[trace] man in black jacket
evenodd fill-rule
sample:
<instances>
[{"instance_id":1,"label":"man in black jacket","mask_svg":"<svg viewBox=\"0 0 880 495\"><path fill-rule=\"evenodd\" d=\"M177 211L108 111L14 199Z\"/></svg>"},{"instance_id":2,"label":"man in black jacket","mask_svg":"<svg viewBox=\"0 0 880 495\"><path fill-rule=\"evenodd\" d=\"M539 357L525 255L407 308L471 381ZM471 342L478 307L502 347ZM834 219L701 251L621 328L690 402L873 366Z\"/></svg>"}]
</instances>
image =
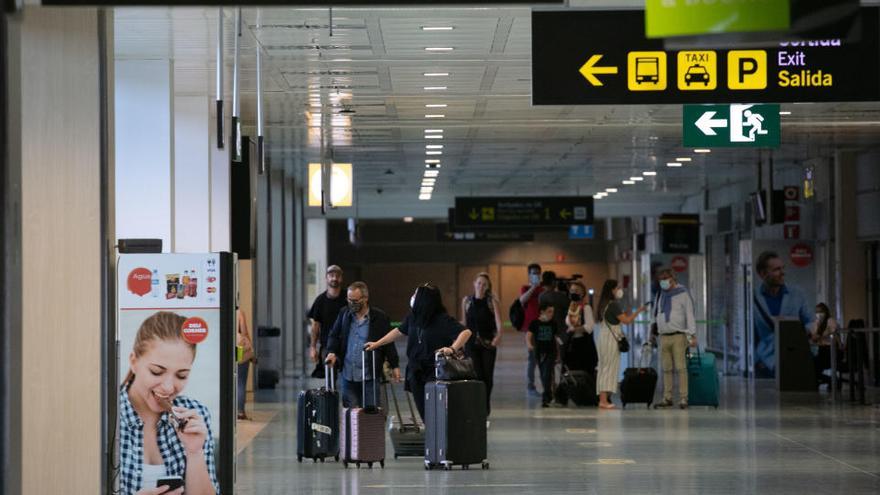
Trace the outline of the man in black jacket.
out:
<instances>
[{"instance_id":1,"label":"man in black jacket","mask_svg":"<svg viewBox=\"0 0 880 495\"><path fill-rule=\"evenodd\" d=\"M383 363L387 360L393 371L393 379L400 382L399 357L394 343L384 346L376 351L375 369L370 358L364 366L362 359L364 345L368 342L374 342L385 336L391 329L390 320L384 312L369 305L369 290L364 282L355 282L348 287L347 294L348 307L341 311L330 331L327 347L329 352L326 359L329 364L342 370L339 376L339 388L344 408L378 406L373 399L380 394L374 389L381 380ZM365 384L366 392L366 404L362 403L362 390Z\"/></svg>"}]
</instances>

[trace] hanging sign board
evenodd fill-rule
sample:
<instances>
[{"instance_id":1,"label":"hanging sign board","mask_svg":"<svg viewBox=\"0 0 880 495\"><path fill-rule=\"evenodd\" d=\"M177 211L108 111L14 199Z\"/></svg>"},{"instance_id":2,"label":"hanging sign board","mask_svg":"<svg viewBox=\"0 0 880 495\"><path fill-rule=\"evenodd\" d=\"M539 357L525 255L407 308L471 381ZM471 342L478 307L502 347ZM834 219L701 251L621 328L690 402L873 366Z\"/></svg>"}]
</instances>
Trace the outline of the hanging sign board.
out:
<instances>
[{"instance_id":1,"label":"hanging sign board","mask_svg":"<svg viewBox=\"0 0 880 495\"><path fill-rule=\"evenodd\" d=\"M861 36L855 41L839 39L778 42L771 46L761 46L738 49L707 49L665 50L663 40L648 40L644 33L644 14L640 11L541 11L532 13L532 55L533 105L737 103L745 101L761 103L855 101L880 101L880 64L864 62L880 58L879 9L872 7L860 9Z\"/></svg>"}]
</instances>

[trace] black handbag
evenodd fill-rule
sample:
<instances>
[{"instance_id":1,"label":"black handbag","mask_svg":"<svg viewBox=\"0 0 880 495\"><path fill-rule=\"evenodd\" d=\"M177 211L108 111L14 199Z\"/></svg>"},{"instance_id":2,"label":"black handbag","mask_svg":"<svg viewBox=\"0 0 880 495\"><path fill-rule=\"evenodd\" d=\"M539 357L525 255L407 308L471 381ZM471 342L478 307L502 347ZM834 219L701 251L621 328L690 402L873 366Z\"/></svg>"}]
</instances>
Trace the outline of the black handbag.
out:
<instances>
[{"instance_id":1,"label":"black handbag","mask_svg":"<svg viewBox=\"0 0 880 495\"><path fill-rule=\"evenodd\" d=\"M437 353L435 357L435 375L437 380L448 381L473 380L477 378L474 365L472 359L459 352L451 356L447 356L441 353Z\"/></svg>"},{"instance_id":2,"label":"black handbag","mask_svg":"<svg viewBox=\"0 0 880 495\"><path fill-rule=\"evenodd\" d=\"M619 352L624 353L628 352L630 349L630 345L626 336L622 336L621 338L617 340L617 341Z\"/></svg>"}]
</instances>

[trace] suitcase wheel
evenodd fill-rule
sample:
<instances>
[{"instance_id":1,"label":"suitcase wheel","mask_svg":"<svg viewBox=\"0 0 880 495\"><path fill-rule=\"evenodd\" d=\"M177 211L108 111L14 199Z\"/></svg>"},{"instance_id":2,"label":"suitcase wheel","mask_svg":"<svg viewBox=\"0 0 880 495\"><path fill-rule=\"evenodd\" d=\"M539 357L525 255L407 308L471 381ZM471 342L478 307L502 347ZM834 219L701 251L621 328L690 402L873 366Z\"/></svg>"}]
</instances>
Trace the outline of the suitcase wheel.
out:
<instances>
[{"instance_id":1,"label":"suitcase wheel","mask_svg":"<svg viewBox=\"0 0 880 495\"><path fill-rule=\"evenodd\" d=\"M321 463L324 463L325 462L325 458L323 457L321 457L320 460Z\"/></svg>"},{"instance_id":2,"label":"suitcase wheel","mask_svg":"<svg viewBox=\"0 0 880 495\"><path fill-rule=\"evenodd\" d=\"M379 461L380 466L383 470L385 466L385 464L384 460L380 460L382 461Z\"/></svg>"},{"instance_id":3,"label":"suitcase wheel","mask_svg":"<svg viewBox=\"0 0 880 495\"><path fill-rule=\"evenodd\" d=\"M341 462L343 463L343 467L347 469L348 465L348 462L344 460Z\"/></svg>"},{"instance_id":4,"label":"suitcase wheel","mask_svg":"<svg viewBox=\"0 0 880 495\"><path fill-rule=\"evenodd\" d=\"M483 470L488 470L490 466L488 461L484 461L481 466Z\"/></svg>"},{"instance_id":5,"label":"suitcase wheel","mask_svg":"<svg viewBox=\"0 0 880 495\"><path fill-rule=\"evenodd\" d=\"M373 462L369 462L368 464L368 468L371 469L373 468Z\"/></svg>"},{"instance_id":6,"label":"suitcase wheel","mask_svg":"<svg viewBox=\"0 0 880 495\"><path fill-rule=\"evenodd\" d=\"M446 471L450 471L452 470L452 466L449 464L444 464L443 466L443 470Z\"/></svg>"},{"instance_id":7,"label":"suitcase wheel","mask_svg":"<svg viewBox=\"0 0 880 495\"><path fill-rule=\"evenodd\" d=\"M297 457L298 462L301 463L303 459L303 456L299 455Z\"/></svg>"},{"instance_id":8,"label":"suitcase wheel","mask_svg":"<svg viewBox=\"0 0 880 495\"><path fill-rule=\"evenodd\" d=\"M362 463L358 462L357 461L356 466L359 470L361 466L361 464Z\"/></svg>"},{"instance_id":9,"label":"suitcase wheel","mask_svg":"<svg viewBox=\"0 0 880 495\"><path fill-rule=\"evenodd\" d=\"M339 462L339 454L336 454L334 457L335 461L338 462Z\"/></svg>"},{"instance_id":10,"label":"suitcase wheel","mask_svg":"<svg viewBox=\"0 0 880 495\"><path fill-rule=\"evenodd\" d=\"M313 463L317 463L317 458L313 458L312 461L313 459Z\"/></svg>"},{"instance_id":11,"label":"suitcase wheel","mask_svg":"<svg viewBox=\"0 0 880 495\"><path fill-rule=\"evenodd\" d=\"M432 470L432 468L431 464L426 462L424 466L425 468L425 470Z\"/></svg>"},{"instance_id":12,"label":"suitcase wheel","mask_svg":"<svg viewBox=\"0 0 880 495\"><path fill-rule=\"evenodd\" d=\"M398 454L395 453L394 455L394 459L397 460L398 460Z\"/></svg>"},{"instance_id":13,"label":"suitcase wheel","mask_svg":"<svg viewBox=\"0 0 880 495\"><path fill-rule=\"evenodd\" d=\"M463 470L469 470L469 464L466 464L462 466Z\"/></svg>"}]
</instances>

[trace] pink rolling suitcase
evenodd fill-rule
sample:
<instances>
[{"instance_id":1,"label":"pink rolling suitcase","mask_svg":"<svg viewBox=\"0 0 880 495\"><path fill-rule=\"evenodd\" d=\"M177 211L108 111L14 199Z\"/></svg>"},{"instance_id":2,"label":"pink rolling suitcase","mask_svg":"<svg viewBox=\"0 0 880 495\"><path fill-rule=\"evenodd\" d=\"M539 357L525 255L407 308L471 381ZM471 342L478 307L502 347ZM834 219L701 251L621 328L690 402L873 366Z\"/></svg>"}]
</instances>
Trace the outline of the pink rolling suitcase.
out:
<instances>
[{"instance_id":1,"label":"pink rolling suitcase","mask_svg":"<svg viewBox=\"0 0 880 495\"><path fill-rule=\"evenodd\" d=\"M385 436L386 414L379 405L378 383L381 377L375 376L373 380L373 394L375 406L360 408L344 408L343 413L340 440L343 466L347 467L349 463L354 463L359 467L364 462L371 468L376 461L384 468L385 450ZM367 351L363 351L362 380L362 403L366 406L366 357ZM375 352L371 352L374 372L375 370Z\"/></svg>"}]
</instances>

